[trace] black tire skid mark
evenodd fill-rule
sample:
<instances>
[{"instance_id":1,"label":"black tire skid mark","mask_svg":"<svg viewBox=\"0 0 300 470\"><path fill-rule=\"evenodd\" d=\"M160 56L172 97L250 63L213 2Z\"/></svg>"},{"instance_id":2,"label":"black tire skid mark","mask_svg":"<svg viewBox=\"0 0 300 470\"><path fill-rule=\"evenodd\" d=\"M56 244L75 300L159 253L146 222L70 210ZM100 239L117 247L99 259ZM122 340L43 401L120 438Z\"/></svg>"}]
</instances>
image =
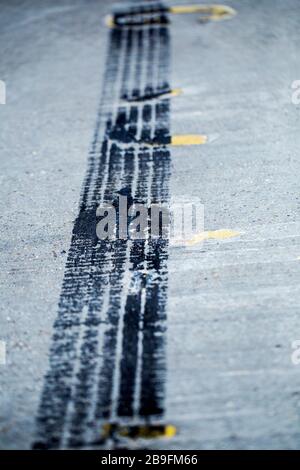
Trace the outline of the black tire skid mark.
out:
<instances>
[{"instance_id":1,"label":"black tire skid mark","mask_svg":"<svg viewBox=\"0 0 300 470\"><path fill-rule=\"evenodd\" d=\"M145 241L135 241L132 248L131 259L133 274L132 283L139 281L140 287L139 292L128 295L124 320L123 341L123 353L121 365L121 375L118 412L119 417L134 417L134 390L136 386L136 370L137 364L139 323L143 322L142 383L139 413L140 418L151 417L155 420L163 416L163 403L165 374L164 347L164 337L166 316L165 311L166 304L165 300L167 287L166 264L168 253L168 243L162 239L148 241L149 252L147 254ZM145 151L140 154L140 183L136 197L138 203L147 204L147 183L148 175L147 166L151 162L153 169L150 203L169 204L168 189L168 182L170 174L170 155L168 149L162 145L153 149L151 160ZM152 106L156 110L155 140L164 144L164 140L169 138L169 100L165 100ZM157 88L160 89L166 86L167 67L165 68L165 56L168 52L169 38L165 27L160 27L158 31L159 45L158 78ZM145 311L141 312L141 290L146 288L146 302ZM145 266L145 260L147 264L147 275L143 273Z\"/></svg>"},{"instance_id":2,"label":"black tire skid mark","mask_svg":"<svg viewBox=\"0 0 300 470\"><path fill-rule=\"evenodd\" d=\"M37 417L37 439L32 448L60 448L68 404L72 398L71 393L71 384L73 377L75 363L78 359L76 355L76 347L82 322L82 311L88 304L93 292L93 280L92 271L95 267L95 259L92 254L95 246L95 229L96 221L95 217L97 205L95 195L97 188L104 184L104 173L103 169L109 165L107 148L107 143L103 141L100 154L97 149L100 139L100 129L107 103L112 104L114 96L113 89L120 63L119 53L124 32L114 29L110 34L109 53L106 64L106 72L97 121L91 149L89 155L89 163L79 206L79 213L74 225L58 309L58 317L53 326L54 331L49 355L50 359L49 370L44 379L44 385ZM111 110L107 116L107 120L111 120ZM101 263L99 269L99 276L101 279Z\"/></svg>"},{"instance_id":3,"label":"black tire skid mark","mask_svg":"<svg viewBox=\"0 0 300 470\"><path fill-rule=\"evenodd\" d=\"M133 405L136 382L137 356L138 354L138 342L139 324L141 319L142 293L144 286L144 274L143 274L145 255L145 248L146 244L145 240L136 240L132 242L130 254L131 285L127 297L125 309L123 331L121 368L118 407L118 417L133 417L134 413ZM137 187L136 196L133 201L137 203L148 204L146 192L147 188L145 184L149 175L149 167L151 163L149 156L149 152L142 150L139 154L139 162Z\"/></svg>"},{"instance_id":4,"label":"black tire skid mark","mask_svg":"<svg viewBox=\"0 0 300 470\"><path fill-rule=\"evenodd\" d=\"M118 293L117 276L120 271L124 269L126 261L127 251L127 240L117 240L114 242L115 260L116 266L113 274L117 278L111 280L111 286L109 304L107 315L107 324L110 326L104 335L103 354L103 362L99 379L97 403L95 418L95 422L100 422L104 419L109 419L111 414L112 404L112 397L113 377L116 359L117 336L119 323L120 299ZM125 150L125 175L124 182L129 190L131 189L134 170L134 149Z\"/></svg>"},{"instance_id":5,"label":"black tire skid mark","mask_svg":"<svg viewBox=\"0 0 300 470\"><path fill-rule=\"evenodd\" d=\"M111 326L105 333L105 341L103 347L103 365L101 371L95 420L110 417L111 409L112 370L115 366L115 338L117 330L122 288L120 284L124 270L126 250L126 241L120 240L114 242L113 270L108 275L105 260L108 247L107 242L100 242L95 239L95 219L97 194L103 182L102 167L109 164L109 175L106 191L106 199L110 200L113 192L112 181L116 182L115 176L120 173L120 160L124 154L124 149L112 144L108 158L108 140L111 136L111 116L108 116L106 134L110 137L103 141L100 157L97 163L96 145L98 136L96 132L90 157L90 164L82 196L79 215L75 223L67 264L59 308L58 318L54 326L53 343L50 354L50 371L47 375L38 418L39 429L38 433L39 441L35 447L55 448L60 446L67 404L70 400L74 400L74 410L71 425L69 446L80 445L84 440L84 432L83 425L88 426L95 424L87 422L88 396L97 361L97 339L99 326L102 322ZM71 395L70 385L76 360L75 347L79 334L78 330L82 325L81 313L85 305L89 307L85 324L88 328L85 333L81 350L81 366L78 374L75 397ZM104 287L108 282L110 286L110 305L105 319L99 317ZM126 149L125 154L127 169L124 180L127 186L133 171L133 149ZM155 310L159 310L159 306L148 291L148 310L153 312L146 316L153 319L149 323L149 332L155 323ZM130 135L136 134L137 109L132 107L129 118ZM121 33L113 30L110 49L119 49ZM146 400L141 408L141 416L150 415L149 409L163 411L157 406L146 407ZM146 363L148 358L154 354L150 347L144 346L143 359ZM128 341L134 330L130 325L124 332L124 342ZM124 124L124 109L118 113L117 124L122 128ZM152 335L146 335L145 344L155 346ZM133 303L135 311L139 312L140 298L136 298ZM131 258L142 259L144 250L137 254L132 252ZM116 66L109 64L107 70L116 74ZM125 397L124 404L132 402L132 393L129 397ZM167 134L168 130L161 127L158 135ZM159 299L156 285L153 292L155 299ZM154 379L152 389L159 385L153 374ZM131 47L129 33L127 45L129 52ZM128 302L127 314L133 309ZM158 251L153 249L154 258L157 258ZM154 33L152 27L149 31L149 38ZM149 106L147 110L143 109L143 116L147 115ZM126 80L126 63L125 68L123 84ZM91 185L94 190L91 198ZM92 183L96 171L97 177ZM137 266L133 264L133 273ZM152 371L156 367L152 364ZM144 371L143 376L146 384Z\"/></svg>"},{"instance_id":6,"label":"black tire skid mark","mask_svg":"<svg viewBox=\"0 0 300 470\"><path fill-rule=\"evenodd\" d=\"M104 335L104 343L102 349L102 366L100 370L100 378L94 376L97 363L95 359L97 330L94 332L95 338L95 346L91 355L83 354L90 349L91 335L89 330L81 356L81 376L79 374L75 400L75 409L70 432L71 437L68 443L69 447L76 447L85 442L85 430L90 427L97 429L95 439L99 432L97 428L97 418L108 418L111 413L111 398L113 382L113 373L115 365L116 344L122 291L122 282L126 261L127 242L123 240L118 240L111 242L99 241L94 253L95 265L101 265L101 259L107 251L113 252L113 260L108 280L109 288L109 305L105 317L106 329ZM120 139L114 137L115 129L122 129L122 125L127 122L136 127L133 123L137 115L132 108L128 120L125 111L122 107L117 114L116 123L113 124L112 115L108 120L102 150L102 154L110 147L110 154L107 180L104 193L104 203L111 203L115 201L118 192L121 188L121 169L124 162L124 150L120 145ZM134 33L128 29L126 38L125 61L122 77L122 88L129 79L133 38ZM98 400L95 415L89 423L87 418L90 405L89 400L89 393L95 380L99 380L98 387L98 393L102 396ZM100 276L94 273L95 282L90 301L96 301L102 296L101 285L103 281L103 272L100 270ZM131 178L134 171L132 164L125 163L125 181ZM96 180L94 200L97 199L98 190L102 182ZM95 311L96 316L101 305Z\"/></svg>"},{"instance_id":7,"label":"black tire skid mark","mask_svg":"<svg viewBox=\"0 0 300 470\"><path fill-rule=\"evenodd\" d=\"M96 321L99 317L99 313L104 314L103 310L104 290L107 285L109 286L109 294L111 299L113 289L114 293L113 303L108 304L110 305L104 321L107 324L109 318L110 308L117 315L122 289L121 280L124 273L123 262L125 255L122 251L122 244L118 243L113 249L114 253L111 266L106 259L106 254L111 251L110 245L105 241L100 241L94 246L93 255L93 265L95 268L92 273L93 282L90 294L88 315L87 317L95 320L96 324L91 323L85 333L80 355L80 369L77 375L76 392L72 398L74 410L70 430L71 437L68 443L70 447L78 445L85 440L85 430L93 424L88 421L91 393L95 379L96 381L95 372L99 359L97 352L98 348L99 326ZM120 175L122 163L122 151L114 143L110 149L109 169L105 200L106 200L109 194L113 194L119 189L117 175ZM96 227L94 221L94 229L96 234ZM94 219L96 212L96 208L94 214Z\"/></svg>"},{"instance_id":8,"label":"black tire skid mark","mask_svg":"<svg viewBox=\"0 0 300 470\"><path fill-rule=\"evenodd\" d=\"M168 8L164 6L161 2L154 2L150 1L152 2L148 4L140 3L129 7L125 5L123 9L118 6L114 14L113 19L115 26L120 27L133 27L153 24L166 25L168 24Z\"/></svg>"}]
</instances>

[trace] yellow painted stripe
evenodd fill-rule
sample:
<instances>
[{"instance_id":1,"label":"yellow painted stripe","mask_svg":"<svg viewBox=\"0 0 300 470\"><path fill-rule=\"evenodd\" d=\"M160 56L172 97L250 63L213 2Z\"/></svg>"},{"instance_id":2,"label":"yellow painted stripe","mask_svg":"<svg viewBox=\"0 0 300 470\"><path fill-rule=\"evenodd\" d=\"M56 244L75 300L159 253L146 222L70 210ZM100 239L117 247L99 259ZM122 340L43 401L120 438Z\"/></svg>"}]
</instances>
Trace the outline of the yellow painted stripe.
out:
<instances>
[{"instance_id":1,"label":"yellow painted stripe","mask_svg":"<svg viewBox=\"0 0 300 470\"><path fill-rule=\"evenodd\" d=\"M209 7L205 5L179 5L177 6L172 6L169 8L169 12L173 14L184 14L193 13L204 12L208 12Z\"/></svg>"},{"instance_id":2,"label":"yellow painted stripe","mask_svg":"<svg viewBox=\"0 0 300 470\"><path fill-rule=\"evenodd\" d=\"M113 431L113 425L110 423L104 423L102 426L101 437L102 439L106 439L112 435Z\"/></svg>"},{"instance_id":3,"label":"yellow painted stripe","mask_svg":"<svg viewBox=\"0 0 300 470\"><path fill-rule=\"evenodd\" d=\"M175 436L177 431L176 427L172 425L140 425L132 426L120 425L112 423L105 423L102 427L101 438L108 438L116 435L133 439L141 438L146 439L167 438L171 438Z\"/></svg>"},{"instance_id":4,"label":"yellow painted stripe","mask_svg":"<svg viewBox=\"0 0 300 470\"><path fill-rule=\"evenodd\" d=\"M109 27L110 28L114 28L115 26L114 19L112 15L106 15L105 18L105 25Z\"/></svg>"},{"instance_id":5,"label":"yellow painted stripe","mask_svg":"<svg viewBox=\"0 0 300 470\"><path fill-rule=\"evenodd\" d=\"M177 428L173 425L166 425L165 428L165 437L170 438L174 437L175 436L177 432Z\"/></svg>"},{"instance_id":6,"label":"yellow painted stripe","mask_svg":"<svg viewBox=\"0 0 300 470\"><path fill-rule=\"evenodd\" d=\"M179 14L198 13L202 14L205 19L213 20L216 21L230 18L236 14L236 11L232 8L225 5L184 5L180 6L174 6L169 8L169 12L175 14Z\"/></svg>"},{"instance_id":7,"label":"yellow painted stripe","mask_svg":"<svg viewBox=\"0 0 300 470\"><path fill-rule=\"evenodd\" d=\"M171 145L176 146L196 145L205 144L207 141L207 136L203 135L175 135L171 137Z\"/></svg>"},{"instance_id":8,"label":"yellow painted stripe","mask_svg":"<svg viewBox=\"0 0 300 470\"><path fill-rule=\"evenodd\" d=\"M165 93L162 93L156 96L147 98L146 96L144 100L137 100L123 101L129 104L135 103L139 104L139 103L143 104L148 101L158 100L163 99L174 97L181 95L183 92L184 91L180 88L175 88Z\"/></svg>"},{"instance_id":9,"label":"yellow painted stripe","mask_svg":"<svg viewBox=\"0 0 300 470\"><path fill-rule=\"evenodd\" d=\"M201 232L185 243L189 246L195 245L205 240L212 239L214 239L221 240L238 236L241 233L236 231L227 229L218 229L220 230L211 231L207 231Z\"/></svg>"},{"instance_id":10,"label":"yellow painted stripe","mask_svg":"<svg viewBox=\"0 0 300 470\"><path fill-rule=\"evenodd\" d=\"M178 5L178 6L169 7L168 9L169 13L174 14L186 14L197 13L201 14L200 19L205 20L218 21L231 18L236 14L236 10L228 6L224 5L181 5L183 6ZM105 18L105 23L108 27L113 28L116 26L112 15L107 15ZM135 16L135 14L130 14L129 12L129 16ZM150 22L144 22L145 25Z\"/></svg>"},{"instance_id":11,"label":"yellow painted stripe","mask_svg":"<svg viewBox=\"0 0 300 470\"><path fill-rule=\"evenodd\" d=\"M150 439L165 438L169 438L173 437L176 433L176 429L173 425L161 426L150 426L152 425L147 426L127 427L120 427L119 431L119 435L125 437Z\"/></svg>"},{"instance_id":12,"label":"yellow painted stripe","mask_svg":"<svg viewBox=\"0 0 300 470\"><path fill-rule=\"evenodd\" d=\"M176 88L172 90L171 91L170 95L173 96L178 96L182 94L183 92L181 88Z\"/></svg>"}]
</instances>

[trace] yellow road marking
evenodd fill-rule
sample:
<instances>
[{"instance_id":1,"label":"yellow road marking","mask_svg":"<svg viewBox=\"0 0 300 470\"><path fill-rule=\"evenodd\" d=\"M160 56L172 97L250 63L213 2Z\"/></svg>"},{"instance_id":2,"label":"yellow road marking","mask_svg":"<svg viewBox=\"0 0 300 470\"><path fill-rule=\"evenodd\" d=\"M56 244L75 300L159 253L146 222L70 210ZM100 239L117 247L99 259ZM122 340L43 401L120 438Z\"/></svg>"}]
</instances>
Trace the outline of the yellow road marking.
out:
<instances>
[{"instance_id":1,"label":"yellow road marking","mask_svg":"<svg viewBox=\"0 0 300 470\"><path fill-rule=\"evenodd\" d=\"M105 18L105 22L106 26L108 26L110 28L114 28L115 26L114 19L112 15L106 15Z\"/></svg>"},{"instance_id":2,"label":"yellow road marking","mask_svg":"<svg viewBox=\"0 0 300 470\"><path fill-rule=\"evenodd\" d=\"M240 233L240 232L228 229L218 229L220 230L211 231L207 231L201 232L186 242L186 245L191 246L201 242L205 240L211 239L215 239L220 240L235 237L241 234Z\"/></svg>"},{"instance_id":3,"label":"yellow road marking","mask_svg":"<svg viewBox=\"0 0 300 470\"><path fill-rule=\"evenodd\" d=\"M130 427L126 427L120 428L119 432L120 436L126 437L151 439L164 437L165 438L169 438L173 437L176 433L176 429L173 425L161 426L150 426L152 425L146 426L138 426L135 428Z\"/></svg>"},{"instance_id":4,"label":"yellow road marking","mask_svg":"<svg viewBox=\"0 0 300 470\"><path fill-rule=\"evenodd\" d=\"M225 5L185 5L181 6L174 6L169 8L169 12L175 14L199 13L203 15L202 19L217 21L230 18L236 14L236 11L232 8Z\"/></svg>"},{"instance_id":5,"label":"yellow road marking","mask_svg":"<svg viewBox=\"0 0 300 470\"><path fill-rule=\"evenodd\" d=\"M174 97L181 95L183 92L184 91L180 88L175 88L171 90L164 93L158 94L156 95L158 96L149 96L149 99L146 95L145 98L143 100L139 99L132 99L129 101L124 100L124 103L130 104L135 103L139 104L139 103L143 104L148 101L158 100L163 99Z\"/></svg>"},{"instance_id":6,"label":"yellow road marking","mask_svg":"<svg viewBox=\"0 0 300 470\"><path fill-rule=\"evenodd\" d=\"M182 89L180 88L176 88L172 90L171 89L170 95L173 96L177 96L183 93Z\"/></svg>"},{"instance_id":7,"label":"yellow road marking","mask_svg":"<svg viewBox=\"0 0 300 470\"><path fill-rule=\"evenodd\" d=\"M219 21L229 19L236 15L236 10L228 6L224 5L186 5L169 7L168 12L172 14L183 14L200 13L200 19L207 21L209 20L214 21ZM105 23L108 27L113 28L117 26L115 23L113 15L107 15L105 18ZM129 14L129 16L134 16L134 14ZM147 24L147 22L142 24Z\"/></svg>"},{"instance_id":8,"label":"yellow road marking","mask_svg":"<svg viewBox=\"0 0 300 470\"><path fill-rule=\"evenodd\" d=\"M165 437L170 438L174 437L176 435L177 431L176 427L173 425L168 425L166 426L165 427Z\"/></svg>"},{"instance_id":9,"label":"yellow road marking","mask_svg":"<svg viewBox=\"0 0 300 470\"><path fill-rule=\"evenodd\" d=\"M192 145L196 145L205 144L207 141L207 136L203 135L175 135L171 137L171 145L176 146Z\"/></svg>"},{"instance_id":10,"label":"yellow road marking","mask_svg":"<svg viewBox=\"0 0 300 470\"><path fill-rule=\"evenodd\" d=\"M176 427L172 425L134 425L132 426L120 425L112 423L105 423L102 428L101 438L108 438L114 435L118 435L122 437L126 437L134 439L141 438L146 439L167 438L171 438L175 436L177 431Z\"/></svg>"}]
</instances>

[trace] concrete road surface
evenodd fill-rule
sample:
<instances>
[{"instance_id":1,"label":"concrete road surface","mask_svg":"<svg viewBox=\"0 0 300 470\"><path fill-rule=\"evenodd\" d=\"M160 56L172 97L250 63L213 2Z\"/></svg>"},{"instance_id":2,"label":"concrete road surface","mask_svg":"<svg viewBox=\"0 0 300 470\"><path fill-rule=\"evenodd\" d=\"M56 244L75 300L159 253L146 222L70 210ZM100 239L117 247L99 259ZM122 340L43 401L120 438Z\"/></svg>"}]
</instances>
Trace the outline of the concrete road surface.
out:
<instances>
[{"instance_id":1,"label":"concrete road surface","mask_svg":"<svg viewBox=\"0 0 300 470\"><path fill-rule=\"evenodd\" d=\"M96 448L203 449L300 449L300 429L300 310L300 132L300 82L300 6L298 0L229 0L225 3L237 13L226 20L199 20L199 13L172 14L167 7L190 4L186 1L120 3L97 0L1 0L0 5L0 80L6 84L6 104L0 104L1 198L0 448L5 449L54 448ZM204 206L204 225L191 239L178 243L171 241L98 240L96 233L98 204L114 203L121 194L132 203L169 205L183 201ZM108 27L103 20L115 7L117 13L139 11L142 17L116 15L117 27ZM144 13L152 5L155 11Z\"/></svg>"}]
</instances>

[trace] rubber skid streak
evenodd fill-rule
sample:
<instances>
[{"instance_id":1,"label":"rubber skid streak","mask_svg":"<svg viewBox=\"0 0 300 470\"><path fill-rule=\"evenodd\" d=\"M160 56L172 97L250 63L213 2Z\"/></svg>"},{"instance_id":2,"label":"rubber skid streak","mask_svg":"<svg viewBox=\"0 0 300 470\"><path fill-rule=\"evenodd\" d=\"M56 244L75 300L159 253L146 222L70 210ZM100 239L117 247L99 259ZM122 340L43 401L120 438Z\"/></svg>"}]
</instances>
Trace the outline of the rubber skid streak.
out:
<instances>
[{"instance_id":1,"label":"rubber skid streak","mask_svg":"<svg viewBox=\"0 0 300 470\"><path fill-rule=\"evenodd\" d=\"M62 448L88 446L97 443L105 445L105 438L100 438L102 426L108 422L132 426L162 423L164 411L166 309L168 273L168 241L163 239L151 240L98 240L96 233L96 211L99 204L117 202L119 194L127 194L129 203L143 203L149 206L153 203L169 204L170 154L167 145L170 141L169 120L169 98L160 98L161 94L170 89L168 78L169 35L167 21L163 24L116 28L111 30L104 83L97 123L89 157L89 165L79 205L79 213L74 225L51 347L49 369L46 375L37 420L37 437L33 448ZM142 96L151 97L143 104ZM155 147L148 146L149 142L155 142ZM125 97L128 103L122 105Z\"/></svg>"}]
</instances>

